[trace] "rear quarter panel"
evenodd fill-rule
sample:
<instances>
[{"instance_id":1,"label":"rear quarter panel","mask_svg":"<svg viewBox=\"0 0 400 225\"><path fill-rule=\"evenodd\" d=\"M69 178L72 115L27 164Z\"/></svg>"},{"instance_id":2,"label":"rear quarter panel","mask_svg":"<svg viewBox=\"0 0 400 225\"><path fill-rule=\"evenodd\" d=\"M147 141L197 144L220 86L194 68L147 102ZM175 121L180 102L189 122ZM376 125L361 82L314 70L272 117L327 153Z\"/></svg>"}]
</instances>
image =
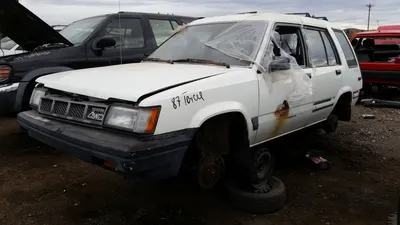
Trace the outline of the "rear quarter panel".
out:
<instances>
[{"instance_id":1,"label":"rear quarter panel","mask_svg":"<svg viewBox=\"0 0 400 225\"><path fill-rule=\"evenodd\" d=\"M338 52L342 67L342 84L338 91L337 98L336 96L336 101L345 93L350 92L354 99L354 96L358 96L359 91L362 87L362 79L360 67L356 55L352 46L351 45L350 41L346 36L346 40L350 49L352 52L357 62L357 66L349 67L348 63L343 50L339 41L335 33L340 29L328 29L331 35ZM356 99L351 102L355 105Z\"/></svg>"}]
</instances>

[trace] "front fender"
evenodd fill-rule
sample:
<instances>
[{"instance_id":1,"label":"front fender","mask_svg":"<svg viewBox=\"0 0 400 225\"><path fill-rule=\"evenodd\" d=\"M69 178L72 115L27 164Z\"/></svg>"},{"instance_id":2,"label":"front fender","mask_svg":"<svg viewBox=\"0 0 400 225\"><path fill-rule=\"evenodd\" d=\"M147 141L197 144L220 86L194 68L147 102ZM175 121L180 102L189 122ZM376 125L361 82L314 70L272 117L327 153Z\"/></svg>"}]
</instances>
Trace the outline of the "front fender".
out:
<instances>
[{"instance_id":1,"label":"front fender","mask_svg":"<svg viewBox=\"0 0 400 225\"><path fill-rule=\"evenodd\" d=\"M197 128L201 126L204 122L213 117L227 113L233 112L237 112L241 113L244 117L246 121L248 131L252 131L252 125L250 117L248 112L244 106L241 103L232 101L227 101L229 102L220 102L214 103L205 107L201 109L195 113L190 122L189 127L192 128Z\"/></svg>"}]
</instances>

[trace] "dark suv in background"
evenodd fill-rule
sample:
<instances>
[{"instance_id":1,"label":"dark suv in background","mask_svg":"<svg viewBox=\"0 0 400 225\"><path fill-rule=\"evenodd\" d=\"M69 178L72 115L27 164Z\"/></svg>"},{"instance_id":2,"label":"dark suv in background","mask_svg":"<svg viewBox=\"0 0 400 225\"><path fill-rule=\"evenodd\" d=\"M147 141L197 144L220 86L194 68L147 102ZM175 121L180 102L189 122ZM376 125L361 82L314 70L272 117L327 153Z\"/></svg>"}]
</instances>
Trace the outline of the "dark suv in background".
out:
<instances>
[{"instance_id":1,"label":"dark suv in background","mask_svg":"<svg viewBox=\"0 0 400 225\"><path fill-rule=\"evenodd\" d=\"M22 47L27 53L19 54L0 58L0 113L17 113L24 110L29 109L29 101L37 77L53 73L71 70L112 65L124 63L133 63L141 61L173 34L173 30L180 25L190 22L198 18L164 14L155 14L128 12L122 12L88 18L74 22L58 32L51 27L15 0L4 0L0 9L0 33L10 38Z\"/></svg>"}]
</instances>

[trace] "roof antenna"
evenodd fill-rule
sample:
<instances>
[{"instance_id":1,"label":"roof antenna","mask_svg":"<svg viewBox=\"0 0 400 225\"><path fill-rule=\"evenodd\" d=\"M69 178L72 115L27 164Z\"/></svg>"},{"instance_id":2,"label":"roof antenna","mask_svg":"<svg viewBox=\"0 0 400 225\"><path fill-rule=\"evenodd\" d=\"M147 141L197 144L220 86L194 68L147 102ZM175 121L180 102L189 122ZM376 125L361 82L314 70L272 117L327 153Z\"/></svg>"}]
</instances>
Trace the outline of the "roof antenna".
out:
<instances>
[{"instance_id":1,"label":"roof antenna","mask_svg":"<svg viewBox=\"0 0 400 225\"><path fill-rule=\"evenodd\" d=\"M121 13L120 0L118 0L118 14L119 20L118 18L119 24L119 30L121 30L121 19L120 15ZM123 64L122 53L122 37L120 34L120 47L119 45L120 49L120 63Z\"/></svg>"}]
</instances>

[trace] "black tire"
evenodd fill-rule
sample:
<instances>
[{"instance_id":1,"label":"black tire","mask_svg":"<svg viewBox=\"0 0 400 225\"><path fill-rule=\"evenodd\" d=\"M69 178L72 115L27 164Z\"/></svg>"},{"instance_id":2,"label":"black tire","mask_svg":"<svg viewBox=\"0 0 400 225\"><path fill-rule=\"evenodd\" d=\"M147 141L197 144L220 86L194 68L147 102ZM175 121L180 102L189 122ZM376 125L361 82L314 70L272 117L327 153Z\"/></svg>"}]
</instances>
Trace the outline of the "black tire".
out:
<instances>
[{"instance_id":1,"label":"black tire","mask_svg":"<svg viewBox=\"0 0 400 225\"><path fill-rule=\"evenodd\" d=\"M393 213L388 217L387 224L388 225L400 225L400 219L398 217L398 213Z\"/></svg>"},{"instance_id":2,"label":"black tire","mask_svg":"<svg viewBox=\"0 0 400 225\"><path fill-rule=\"evenodd\" d=\"M265 214L272 213L278 211L284 207L286 200L286 188L282 181L275 177L271 178L270 183L271 187L269 192L265 193L254 193L245 191L241 189L237 186L235 182L231 181L227 181L225 184L224 193L227 199L232 206L243 211L251 213L260 214Z\"/></svg>"},{"instance_id":3,"label":"black tire","mask_svg":"<svg viewBox=\"0 0 400 225\"><path fill-rule=\"evenodd\" d=\"M249 171L250 173L244 181L242 178L240 185L244 190L256 193L265 193L269 191L270 187L268 182L272 179L272 175L275 163L275 158L271 152L266 148L258 148L252 151L253 156L252 163L248 166L250 166Z\"/></svg>"},{"instance_id":4,"label":"black tire","mask_svg":"<svg viewBox=\"0 0 400 225\"><path fill-rule=\"evenodd\" d=\"M338 125L339 119L337 115L333 114L331 114L327 119L324 124L323 126L323 130L327 133L332 133L336 131L338 127Z\"/></svg>"}]
</instances>

